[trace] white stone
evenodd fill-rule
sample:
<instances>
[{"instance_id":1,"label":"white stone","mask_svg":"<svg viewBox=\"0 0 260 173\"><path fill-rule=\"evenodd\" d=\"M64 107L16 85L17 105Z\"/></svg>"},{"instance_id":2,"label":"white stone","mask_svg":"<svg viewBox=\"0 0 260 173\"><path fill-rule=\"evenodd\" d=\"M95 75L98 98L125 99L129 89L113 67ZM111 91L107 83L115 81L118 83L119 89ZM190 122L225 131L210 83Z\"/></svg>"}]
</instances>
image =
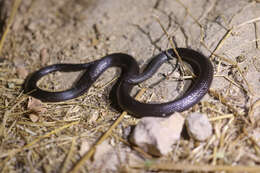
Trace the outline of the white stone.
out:
<instances>
[{"instance_id":1,"label":"white stone","mask_svg":"<svg viewBox=\"0 0 260 173\"><path fill-rule=\"evenodd\" d=\"M212 126L207 116L203 114L197 113L192 113L187 117L186 121L185 125L186 123L187 130L190 136L191 137L199 141L204 141L212 135Z\"/></svg>"},{"instance_id":2,"label":"white stone","mask_svg":"<svg viewBox=\"0 0 260 173\"><path fill-rule=\"evenodd\" d=\"M177 113L175 113L169 117L165 118L158 118L150 117L142 118L136 126L133 132L130 137L130 141L144 150L144 151L156 156L166 155L168 153L172 150L172 146L180 137L184 122L184 118L180 115L182 114L175 112Z\"/></svg>"}]
</instances>

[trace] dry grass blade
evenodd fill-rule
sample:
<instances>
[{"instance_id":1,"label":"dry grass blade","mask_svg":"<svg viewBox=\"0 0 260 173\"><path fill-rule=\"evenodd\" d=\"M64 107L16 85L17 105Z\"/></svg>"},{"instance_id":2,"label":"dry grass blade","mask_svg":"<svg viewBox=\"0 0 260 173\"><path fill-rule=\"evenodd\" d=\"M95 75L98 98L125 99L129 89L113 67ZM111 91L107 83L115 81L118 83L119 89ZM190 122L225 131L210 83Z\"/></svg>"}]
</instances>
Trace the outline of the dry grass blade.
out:
<instances>
[{"instance_id":1,"label":"dry grass blade","mask_svg":"<svg viewBox=\"0 0 260 173\"><path fill-rule=\"evenodd\" d=\"M251 85L250 85L242 71L238 65L237 63L236 67L242 77L246 84L248 88L248 90L252 95L256 95L255 94L253 90Z\"/></svg>"},{"instance_id":2,"label":"dry grass blade","mask_svg":"<svg viewBox=\"0 0 260 173\"><path fill-rule=\"evenodd\" d=\"M21 84L20 85L24 83L24 80L23 79L19 79L13 78L15 79L10 78L6 78L0 77L0 81L12 82L17 84Z\"/></svg>"},{"instance_id":3,"label":"dry grass blade","mask_svg":"<svg viewBox=\"0 0 260 173\"><path fill-rule=\"evenodd\" d=\"M73 152L75 148L76 139L75 137L72 141L70 149L64 162L62 166L61 173L65 173L67 168L67 166L73 154Z\"/></svg>"},{"instance_id":4,"label":"dry grass blade","mask_svg":"<svg viewBox=\"0 0 260 173\"><path fill-rule=\"evenodd\" d=\"M189 10L180 0L176 0L184 9L185 7L185 9L188 14L196 23L200 28L204 28L202 26L197 19L193 16Z\"/></svg>"},{"instance_id":5,"label":"dry grass blade","mask_svg":"<svg viewBox=\"0 0 260 173\"><path fill-rule=\"evenodd\" d=\"M223 45L225 40L231 35L232 31L232 29L229 29L225 34L223 37L218 43L216 47L212 52L210 56L211 59L212 57L218 49L220 49Z\"/></svg>"},{"instance_id":6,"label":"dry grass blade","mask_svg":"<svg viewBox=\"0 0 260 173\"><path fill-rule=\"evenodd\" d=\"M241 89L243 89L241 86L234 81L228 77L224 75L214 75L214 77L222 77L226 80L230 82L232 84Z\"/></svg>"},{"instance_id":7,"label":"dry grass blade","mask_svg":"<svg viewBox=\"0 0 260 173\"><path fill-rule=\"evenodd\" d=\"M219 116L211 118L208 119L211 121L216 121L224 119L233 118L234 118L234 115L232 114L227 114L225 115Z\"/></svg>"},{"instance_id":8,"label":"dry grass blade","mask_svg":"<svg viewBox=\"0 0 260 173\"><path fill-rule=\"evenodd\" d=\"M239 28L245 25L250 24L255 22L260 21L260 17L259 17L252 19L242 23L236 26L235 27L235 28Z\"/></svg>"},{"instance_id":9,"label":"dry grass blade","mask_svg":"<svg viewBox=\"0 0 260 173\"><path fill-rule=\"evenodd\" d=\"M184 164L166 163L155 163L150 165L144 164L130 166L131 168L138 169L147 169L151 171L220 171L239 172L251 172L255 173L260 171L260 166L235 166L217 165L194 165Z\"/></svg>"},{"instance_id":10,"label":"dry grass blade","mask_svg":"<svg viewBox=\"0 0 260 173\"><path fill-rule=\"evenodd\" d=\"M259 38L258 33L259 29L258 31L258 26L256 22L254 22L255 31L255 35L256 39L255 38L256 42L256 48L259 49L260 48L259 45Z\"/></svg>"}]
</instances>

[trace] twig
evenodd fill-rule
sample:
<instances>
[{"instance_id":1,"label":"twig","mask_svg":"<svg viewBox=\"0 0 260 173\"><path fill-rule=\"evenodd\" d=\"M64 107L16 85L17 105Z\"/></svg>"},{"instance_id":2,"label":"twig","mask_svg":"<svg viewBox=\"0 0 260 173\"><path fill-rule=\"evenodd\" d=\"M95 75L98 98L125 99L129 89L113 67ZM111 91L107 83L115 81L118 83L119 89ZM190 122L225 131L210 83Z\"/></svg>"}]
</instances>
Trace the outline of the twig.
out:
<instances>
[{"instance_id":1,"label":"twig","mask_svg":"<svg viewBox=\"0 0 260 173\"><path fill-rule=\"evenodd\" d=\"M229 118L233 118L235 116L232 114L226 114L224 115L211 118L209 118L209 121L215 121Z\"/></svg>"},{"instance_id":2,"label":"twig","mask_svg":"<svg viewBox=\"0 0 260 173\"><path fill-rule=\"evenodd\" d=\"M218 165L196 165L184 164L166 163L154 163L148 166L146 165L148 164L142 164L130 166L131 168L140 169L147 169L151 171L178 171L176 170L183 171L221 171L240 172L253 172L255 173L260 171L260 166L236 166Z\"/></svg>"},{"instance_id":3,"label":"twig","mask_svg":"<svg viewBox=\"0 0 260 173\"><path fill-rule=\"evenodd\" d=\"M76 141L76 138L73 138L70 149L64 162L62 165L61 173L65 173L66 172L66 168L68 164L71 159L72 154L74 150Z\"/></svg>"},{"instance_id":4,"label":"twig","mask_svg":"<svg viewBox=\"0 0 260 173\"><path fill-rule=\"evenodd\" d=\"M252 19L242 23L234 27L235 29L236 27L236 29L248 24L254 23L255 22L260 21L260 17L259 17Z\"/></svg>"},{"instance_id":5,"label":"twig","mask_svg":"<svg viewBox=\"0 0 260 173\"><path fill-rule=\"evenodd\" d=\"M258 41L259 43L258 34L258 27L256 22L254 22L255 31L255 35L256 39L255 38L256 42L256 48L259 49L259 46Z\"/></svg>"},{"instance_id":6,"label":"twig","mask_svg":"<svg viewBox=\"0 0 260 173\"><path fill-rule=\"evenodd\" d=\"M229 29L218 43L216 47L212 52L210 56L211 59L212 57L218 49L220 49L224 43L225 40L230 36L232 32L232 29L233 28Z\"/></svg>"}]
</instances>

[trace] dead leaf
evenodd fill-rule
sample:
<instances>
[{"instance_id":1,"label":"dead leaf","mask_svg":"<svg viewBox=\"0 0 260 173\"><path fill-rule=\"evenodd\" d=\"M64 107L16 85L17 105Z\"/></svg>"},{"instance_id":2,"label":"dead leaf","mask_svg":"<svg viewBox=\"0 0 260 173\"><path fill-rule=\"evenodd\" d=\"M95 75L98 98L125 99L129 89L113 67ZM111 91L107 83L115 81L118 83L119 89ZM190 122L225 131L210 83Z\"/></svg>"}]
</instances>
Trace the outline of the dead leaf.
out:
<instances>
[{"instance_id":1,"label":"dead leaf","mask_svg":"<svg viewBox=\"0 0 260 173\"><path fill-rule=\"evenodd\" d=\"M35 98L31 97L29 97L28 105L27 107L28 109L33 111L37 113L43 113L47 111L47 109L45 108L43 103L39 100Z\"/></svg>"}]
</instances>

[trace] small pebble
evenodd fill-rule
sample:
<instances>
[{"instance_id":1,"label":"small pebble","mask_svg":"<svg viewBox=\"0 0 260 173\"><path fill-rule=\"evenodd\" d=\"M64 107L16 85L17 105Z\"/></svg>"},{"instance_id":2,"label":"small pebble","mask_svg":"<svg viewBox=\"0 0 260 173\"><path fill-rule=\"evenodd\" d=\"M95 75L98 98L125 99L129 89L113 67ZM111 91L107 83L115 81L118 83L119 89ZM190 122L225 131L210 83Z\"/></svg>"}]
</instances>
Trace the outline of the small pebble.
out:
<instances>
[{"instance_id":1,"label":"small pebble","mask_svg":"<svg viewBox=\"0 0 260 173\"><path fill-rule=\"evenodd\" d=\"M11 89L15 88L15 84L10 82L8 83L7 84L8 88Z\"/></svg>"},{"instance_id":2,"label":"small pebble","mask_svg":"<svg viewBox=\"0 0 260 173\"><path fill-rule=\"evenodd\" d=\"M189 115L186 120L186 124L187 130L190 136L191 137L199 141L204 141L209 138L212 134L212 126L207 116L203 114L197 113L196 112Z\"/></svg>"},{"instance_id":3,"label":"small pebble","mask_svg":"<svg viewBox=\"0 0 260 173\"><path fill-rule=\"evenodd\" d=\"M88 119L88 123L93 124L96 122L99 117L99 112L95 110L94 110L92 111L91 111L89 115L90 115Z\"/></svg>"},{"instance_id":4,"label":"small pebble","mask_svg":"<svg viewBox=\"0 0 260 173\"><path fill-rule=\"evenodd\" d=\"M37 122L39 119L40 118L36 115L32 113L28 115L30 116L29 117L32 122Z\"/></svg>"},{"instance_id":5,"label":"small pebble","mask_svg":"<svg viewBox=\"0 0 260 173\"><path fill-rule=\"evenodd\" d=\"M151 155L158 156L166 155L168 153L172 150L172 145L177 142L180 138L181 132L183 128L184 120L184 118L180 115L182 114L175 112L177 113L175 113L169 117L165 118L158 118L150 117L142 118L136 126L133 132L130 137L130 142L138 146L144 150L146 152L150 153Z\"/></svg>"}]
</instances>

